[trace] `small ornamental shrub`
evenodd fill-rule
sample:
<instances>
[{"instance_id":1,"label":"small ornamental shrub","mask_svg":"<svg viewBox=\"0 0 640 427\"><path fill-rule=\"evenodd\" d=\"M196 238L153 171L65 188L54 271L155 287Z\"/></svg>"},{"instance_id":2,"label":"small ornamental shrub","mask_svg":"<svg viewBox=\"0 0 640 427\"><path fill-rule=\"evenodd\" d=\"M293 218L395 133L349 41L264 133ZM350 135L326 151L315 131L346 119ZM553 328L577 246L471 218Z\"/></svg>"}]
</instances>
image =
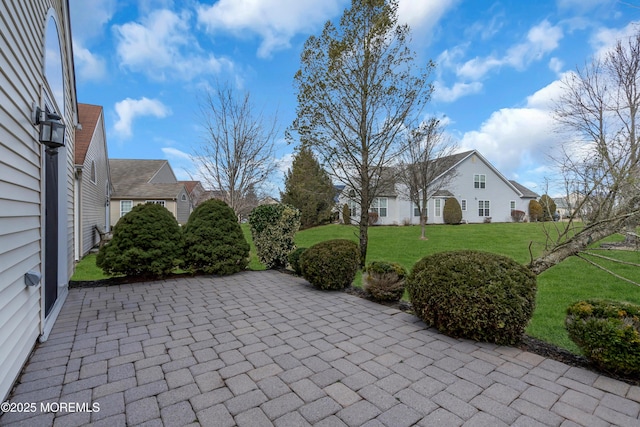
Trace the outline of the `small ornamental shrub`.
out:
<instances>
[{"instance_id":1,"label":"small ornamental shrub","mask_svg":"<svg viewBox=\"0 0 640 427\"><path fill-rule=\"evenodd\" d=\"M407 290L416 315L425 321L447 335L500 344L512 345L519 341L534 311L536 288L536 277L528 268L505 256L483 252L464 250L439 253L425 257L416 263L407 279Z\"/></svg>"},{"instance_id":2,"label":"small ornamental shrub","mask_svg":"<svg viewBox=\"0 0 640 427\"><path fill-rule=\"evenodd\" d=\"M344 225L351 225L350 210L348 205L346 204L344 204L342 208L342 212L343 222Z\"/></svg>"},{"instance_id":3,"label":"small ornamental shrub","mask_svg":"<svg viewBox=\"0 0 640 427\"><path fill-rule=\"evenodd\" d=\"M107 275L118 275L159 277L169 274L181 263L182 253L182 232L174 216L164 207L158 204L147 203L135 206L132 210L119 220L113 230L113 238L108 243L101 247L97 256L96 263Z\"/></svg>"},{"instance_id":4,"label":"small ornamental shrub","mask_svg":"<svg viewBox=\"0 0 640 427\"><path fill-rule=\"evenodd\" d=\"M184 229L184 261L187 269L195 273L202 273L220 275L229 275L245 270L249 260L249 246L238 223L234 211L224 201L211 199L202 203L192 212Z\"/></svg>"},{"instance_id":5,"label":"small ornamental shrub","mask_svg":"<svg viewBox=\"0 0 640 427\"><path fill-rule=\"evenodd\" d=\"M372 211L368 213L368 223L369 225L373 225L377 223L379 219L379 215L376 211Z\"/></svg>"},{"instance_id":6,"label":"small ornamental shrub","mask_svg":"<svg viewBox=\"0 0 640 427\"><path fill-rule=\"evenodd\" d=\"M303 277L315 287L325 290L341 290L351 285L360 266L359 253L358 245L354 242L344 239L335 239L318 243L310 247L301 255L300 262Z\"/></svg>"},{"instance_id":7,"label":"small ornamental shrub","mask_svg":"<svg viewBox=\"0 0 640 427\"><path fill-rule=\"evenodd\" d=\"M541 221L543 217L543 209L539 202L535 200L531 200L529 203L529 216L530 222L534 222Z\"/></svg>"},{"instance_id":8,"label":"small ornamental shrub","mask_svg":"<svg viewBox=\"0 0 640 427\"><path fill-rule=\"evenodd\" d=\"M402 298L405 288L405 279L407 275L406 269L398 263L390 263L382 261L373 261L365 268L365 274L363 278L363 286L364 290L372 295L376 299L382 301L398 301Z\"/></svg>"},{"instance_id":9,"label":"small ornamental shrub","mask_svg":"<svg viewBox=\"0 0 640 427\"><path fill-rule=\"evenodd\" d=\"M539 203L541 207L542 211L542 216L541 221L552 221L555 213L556 215L556 208L557 210L556 204L552 198L545 194L545 195L541 196Z\"/></svg>"},{"instance_id":10,"label":"small ornamental shrub","mask_svg":"<svg viewBox=\"0 0 640 427\"><path fill-rule=\"evenodd\" d=\"M450 225L459 224L462 220L462 210L460 205L456 198L452 197L445 200L443 211L443 219L445 224L452 224Z\"/></svg>"},{"instance_id":11,"label":"small ornamental shrub","mask_svg":"<svg viewBox=\"0 0 640 427\"><path fill-rule=\"evenodd\" d=\"M295 248L294 236L300 227L300 214L299 210L291 206L282 204L270 204L268 205L260 205L253 209L249 216L249 223L254 244L256 248L258 259L269 269L286 267L288 260L288 256Z\"/></svg>"},{"instance_id":12,"label":"small ornamental shrub","mask_svg":"<svg viewBox=\"0 0 640 427\"><path fill-rule=\"evenodd\" d=\"M300 263L300 259L301 255L305 252L307 248L298 248L289 254L288 258L289 264L296 275L301 276L302 272Z\"/></svg>"},{"instance_id":13,"label":"small ornamental shrub","mask_svg":"<svg viewBox=\"0 0 640 427\"><path fill-rule=\"evenodd\" d=\"M602 370L627 375L640 375L640 306L628 303L608 300L588 300L577 302L568 308L565 323L570 338L578 345L585 355L589 359Z\"/></svg>"},{"instance_id":14,"label":"small ornamental shrub","mask_svg":"<svg viewBox=\"0 0 640 427\"><path fill-rule=\"evenodd\" d=\"M525 212L520 210L512 210L511 213L511 217L513 222L523 222L526 216Z\"/></svg>"}]
</instances>

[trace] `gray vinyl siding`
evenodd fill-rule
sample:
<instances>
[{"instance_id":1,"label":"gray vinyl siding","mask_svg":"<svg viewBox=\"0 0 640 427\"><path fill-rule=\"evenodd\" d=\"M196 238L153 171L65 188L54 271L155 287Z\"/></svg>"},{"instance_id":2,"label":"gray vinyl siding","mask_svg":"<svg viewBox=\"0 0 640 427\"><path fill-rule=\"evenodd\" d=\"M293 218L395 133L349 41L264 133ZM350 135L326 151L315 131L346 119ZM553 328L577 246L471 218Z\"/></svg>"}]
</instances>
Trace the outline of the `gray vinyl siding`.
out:
<instances>
[{"instance_id":1,"label":"gray vinyl siding","mask_svg":"<svg viewBox=\"0 0 640 427\"><path fill-rule=\"evenodd\" d=\"M85 255L100 241L94 226L98 226L104 230L107 222L106 216L105 206L107 199L106 189L108 180L108 163L107 154L105 146L105 135L102 114L96 126L95 130L86 154L85 161L82 168L81 187L81 229L82 241L81 256ZM92 162L95 162L96 174L96 182L91 182L91 168Z\"/></svg>"},{"instance_id":2,"label":"gray vinyl siding","mask_svg":"<svg viewBox=\"0 0 640 427\"><path fill-rule=\"evenodd\" d=\"M155 184L172 183L176 183L177 181L176 177L171 168L168 162L165 163L151 179L149 182Z\"/></svg>"},{"instance_id":3,"label":"gray vinyl siding","mask_svg":"<svg viewBox=\"0 0 640 427\"><path fill-rule=\"evenodd\" d=\"M178 195L176 202L177 204L177 215L176 215L178 223L183 225L186 224L190 214L190 207L191 205L189 197L185 189L183 189ZM186 200L182 201L183 195L186 196Z\"/></svg>"},{"instance_id":4,"label":"gray vinyl siding","mask_svg":"<svg viewBox=\"0 0 640 427\"><path fill-rule=\"evenodd\" d=\"M43 216L42 147L37 140L37 128L31 122L30 114L32 102L39 103L42 99L44 36L49 5L53 4L60 23L64 22L61 0L10 0L0 2L0 367L0 401L4 400L42 330L43 309L41 305L42 286L26 288L23 275L31 269L43 273ZM67 132L67 150L62 161L66 166L60 170L60 179L66 179L65 187L70 190L63 205L71 215L62 221L68 225L68 239L61 239L60 246L66 245L61 256L68 252L68 260L63 260L67 266L65 273L69 276L73 270L73 198L68 196L73 194L73 135ZM67 103L65 123L73 123L74 102L71 98L73 79L65 73ZM58 28L63 42L61 55L69 55L63 41L68 39L66 24ZM65 72L69 72L68 60L65 64ZM65 230L59 230L64 237Z\"/></svg>"}]
</instances>

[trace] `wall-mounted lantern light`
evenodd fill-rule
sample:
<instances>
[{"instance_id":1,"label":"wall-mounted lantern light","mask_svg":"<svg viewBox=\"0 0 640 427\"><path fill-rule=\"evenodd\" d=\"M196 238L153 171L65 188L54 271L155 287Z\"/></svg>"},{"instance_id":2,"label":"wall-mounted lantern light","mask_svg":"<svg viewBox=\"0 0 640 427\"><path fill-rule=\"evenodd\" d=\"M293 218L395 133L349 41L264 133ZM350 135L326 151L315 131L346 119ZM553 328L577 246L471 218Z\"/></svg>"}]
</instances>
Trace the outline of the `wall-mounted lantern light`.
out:
<instances>
[{"instance_id":1,"label":"wall-mounted lantern light","mask_svg":"<svg viewBox=\"0 0 640 427\"><path fill-rule=\"evenodd\" d=\"M32 113L33 125L40 125L39 136L39 141L43 144L50 148L54 148L63 147L65 144L65 125L60 121L61 117L57 114L42 110L39 106L34 106Z\"/></svg>"}]
</instances>

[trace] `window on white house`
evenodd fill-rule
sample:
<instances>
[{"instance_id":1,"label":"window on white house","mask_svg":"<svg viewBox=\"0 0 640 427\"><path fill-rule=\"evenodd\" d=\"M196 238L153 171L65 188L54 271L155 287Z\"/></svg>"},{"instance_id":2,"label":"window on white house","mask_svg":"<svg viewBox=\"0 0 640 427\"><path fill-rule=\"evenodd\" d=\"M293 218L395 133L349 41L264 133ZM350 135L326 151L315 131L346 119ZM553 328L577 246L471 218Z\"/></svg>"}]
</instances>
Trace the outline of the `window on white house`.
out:
<instances>
[{"instance_id":1,"label":"window on white house","mask_svg":"<svg viewBox=\"0 0 640 427\"><path fill-rule=\"evenodd\" d=\"M133 204L134 203L130 200L121 200L120 203L120 217L122 217L132 210Z\"/></svg>"},{"instance_id":2,"label":"window on white house","mask_svg":"<svg viewBox=\"0 0 640 427\"><path fill-rule=\"evenodd\" d=\"M461 209L462 211L466 211L467 209L467 201L466 199L462 199L461 202Z\"/></svg>"},{"instance_id":3,"label":"window on white house","mask_svg":"<svg viewBox=\"0 0 640 427\"><path fill-rule=\"evenodd\" d=\"M379 198L374 198L371 205L370 211L372 212L376 212L377 213L379 217L387 217L388 199L385 197L381 197Z\"/></svg>"},{"instance_id":4,"label":"window on white house","mask_svg":"<svg viewBox=\"0 0 640 427\"><path fill-rule=\"evenodd\" d=\"M442 199L435 199L434 202L434 214L436 217L440 217L441 215L441 205Z\"/></svg>"},{"instance_id":5,"label":"window on white house","mask_svg":"<svg viewBox=\"0 0 640 427\"><path fill-rule=\"evenodd\" d=\"M486 188L486 175L484 174L474 174L474 188L478 189L482 189Z\"/></svg>"},{"instance_id":6,"label":"window on white house","mask_svg":"<svg viewBox=\"0 0 640 427\"><path fill-rule=\"evenodd\" d=\"M91 165L90 174L90 178L91 182L95 184L96 182L96 170L95 161L92 160Z\"/></svg>"},{"instance_id":7,"label":"window on white house","mask_svg":"<svg viewBox=\"0 0 640 427\"><path fill-rule=\"evenodd\" d=\"M416 217L420 217L420 208L414 206L414 216ZM428 206L425 211L425 216L429 217L428 216Z\"/></svg>"},{"instance_id":8,"label":"window on white house","mask_svg":"<svg viewBox=\"0 0 640 427\"><path fill-rule=\"evenodd\" d=\"M352 217L356 217L357 215L357 204L355 201L351 200L350 199L347 203L347 204L349 208L349 215Z\"/></svg>"},{"instance_id":9,"label":"window on white house","mask_svg":"<svg viewBox=\"0 0 640 427\"><path fill-rule=\"evenodd\" d=\"M514 201L510 201L510 210L512 211L516 210L516 202Z\"/></svg>"},{"instance_id":10,"label":"window on white house","mask_svg":"<svg viewBox=\"0 0 640 427\"><path fill-rule=\"evenodd\" d=\"M479 216L488 217L490 216L490 201L486 201L480 200L478 203L478 214Z\"/></svg>"},{"instance_id":11,"label":"window on white house","mask_svg":"<svg viewBox=\"0 0 640 427\"><path fill-rule=\"evenodd\" d=\"M165 201L163 200L146 200L145 203L149 203L161 205L161 206L165 207Z\"/></svg>"}]
</instances>

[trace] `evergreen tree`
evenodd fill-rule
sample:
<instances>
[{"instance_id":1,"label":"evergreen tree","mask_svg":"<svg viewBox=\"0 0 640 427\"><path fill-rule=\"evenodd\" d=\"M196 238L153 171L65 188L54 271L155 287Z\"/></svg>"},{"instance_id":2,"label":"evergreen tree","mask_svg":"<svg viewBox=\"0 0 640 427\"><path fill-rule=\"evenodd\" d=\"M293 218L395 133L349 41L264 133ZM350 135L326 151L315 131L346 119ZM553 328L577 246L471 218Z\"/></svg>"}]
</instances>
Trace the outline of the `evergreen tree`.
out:
<instances>
[{"instance_id":1,"label":"evergreen tree","mask_svg":"<svg viewBox=\"0 0 640 427\"><path fill-rule=\"evenodd\" d=\"M330 220L331 213L335 203L334 199L336 191L328 175L309 148L303 146L294 156L292 166L286 174L285 179L285 192L280 194L282 203L296 207L301 213L301 228L307 228L326 223Z\"/></svg>"}]
</instances>

